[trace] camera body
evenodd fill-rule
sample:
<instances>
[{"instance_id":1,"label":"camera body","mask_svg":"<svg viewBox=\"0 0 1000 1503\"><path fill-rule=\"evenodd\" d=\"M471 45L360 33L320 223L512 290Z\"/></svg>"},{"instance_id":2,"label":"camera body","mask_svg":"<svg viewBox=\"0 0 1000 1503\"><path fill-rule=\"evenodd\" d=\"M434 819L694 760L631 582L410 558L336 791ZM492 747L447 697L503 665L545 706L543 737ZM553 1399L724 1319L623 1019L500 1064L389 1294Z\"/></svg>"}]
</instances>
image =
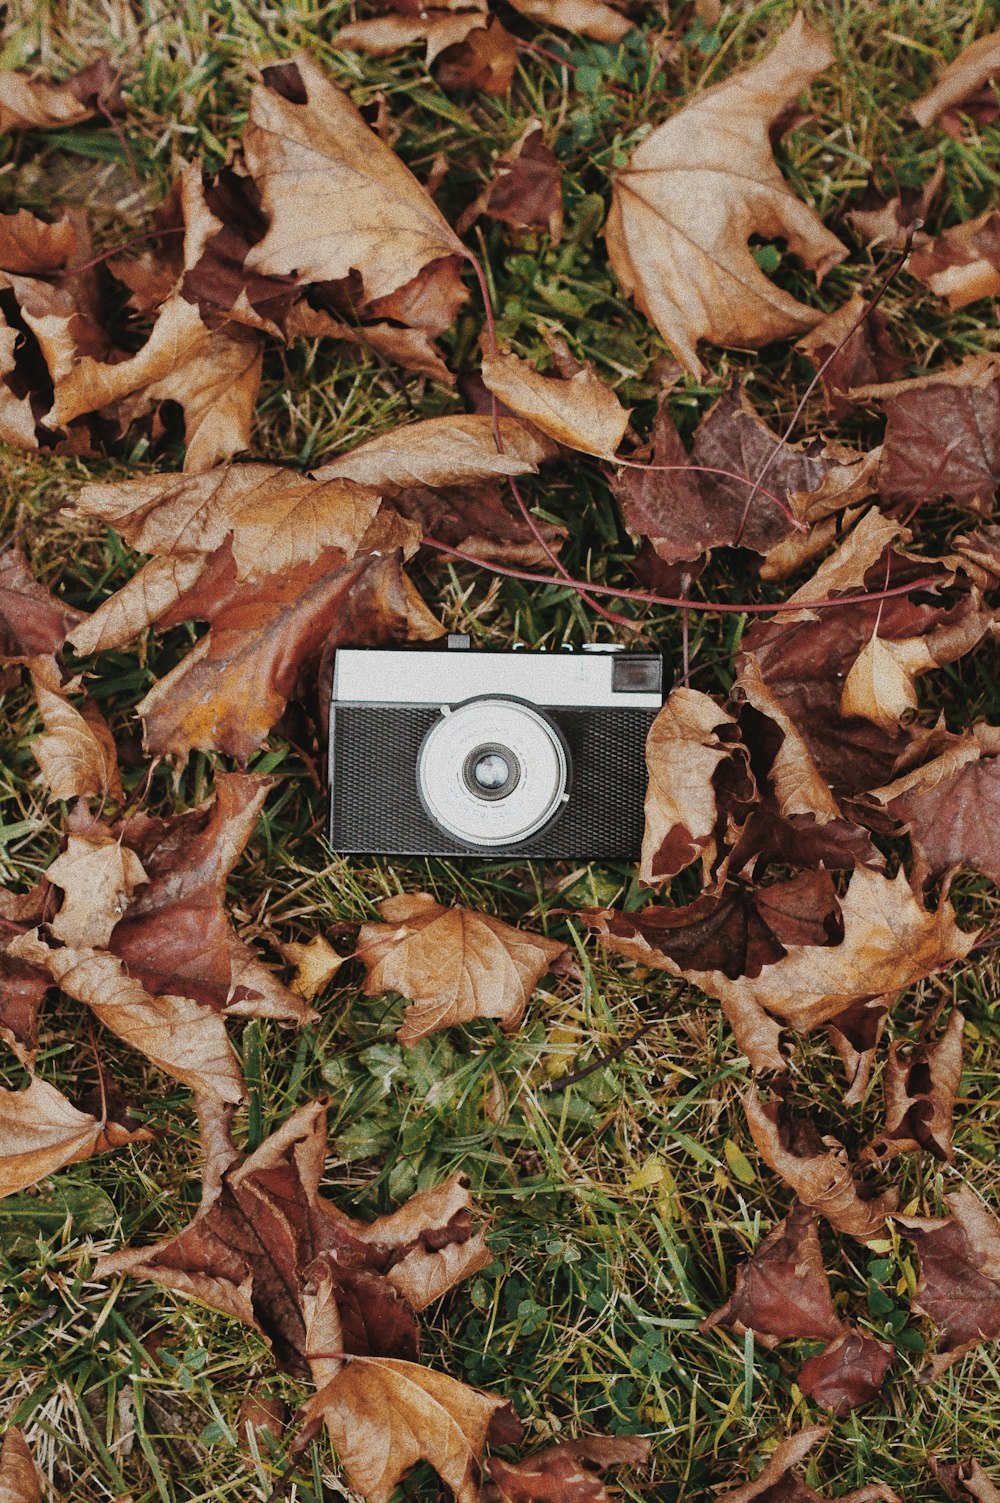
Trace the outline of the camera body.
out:
<instances>
[{"instance_id":1,"label":"camera body","mask_svg":"<svg viewBox=\"0 0 1000 1503\"><path fill-rule=\"evenodd\" d=\"M645 739L662 703L662 657L613 647L552 652L471 650L467 636L451 635L444 648L340 648L336 654L329 723L330 841L337 852L366 854L630 860L639 855L643 832L646 784Z\"/></svg>"}]
</instances>

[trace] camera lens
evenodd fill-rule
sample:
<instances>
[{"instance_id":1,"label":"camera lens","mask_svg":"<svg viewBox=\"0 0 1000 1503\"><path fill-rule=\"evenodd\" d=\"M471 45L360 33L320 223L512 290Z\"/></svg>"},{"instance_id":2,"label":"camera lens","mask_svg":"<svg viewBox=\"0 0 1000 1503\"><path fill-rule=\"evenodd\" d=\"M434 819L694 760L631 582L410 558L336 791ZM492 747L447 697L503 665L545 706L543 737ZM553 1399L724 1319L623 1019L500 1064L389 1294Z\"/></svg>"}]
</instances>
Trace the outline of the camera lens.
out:
<instances>
[{"instance_id":1,"label":"camera lens","mask_svg":"<svg viewBox=\"0 0 1000 1503\"><path fill-rule=\"evenodd\" d=\"M520 768L516 756L507 746L493 743L478 746L466 757L463 768L463 777L466 787L477 797L490 800L507 797L520 781Z\"/></svg>"}]
</instances>

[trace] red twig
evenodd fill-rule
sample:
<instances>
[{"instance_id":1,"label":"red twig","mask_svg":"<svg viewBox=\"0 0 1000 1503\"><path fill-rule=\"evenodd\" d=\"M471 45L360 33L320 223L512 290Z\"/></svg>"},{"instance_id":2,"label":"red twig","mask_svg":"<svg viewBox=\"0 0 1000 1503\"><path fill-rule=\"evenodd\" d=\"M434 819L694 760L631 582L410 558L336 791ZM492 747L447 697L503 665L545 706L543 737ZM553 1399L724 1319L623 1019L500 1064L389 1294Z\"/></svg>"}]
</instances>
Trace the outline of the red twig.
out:
<instances>
[{"instance_id":1,"label":"red twig","mask_svg":"<svg viewBox=\"0 0 1000 1503\"><path fill-rule=\"evenodd\" d=\"M932 576L922 577L908 583L876 592L850 592L836 597L813 600L792 599L769 603L730 603L714 601L700 601L683 597L668 597L637 590L615 587L551 575L543 575L502 565L473 555L425 535L423 539L424 545L442 553L501 575L542 584L570 587L582 594L593 593L650 604L706 613L753 614L763 615L804 610L820 610L855 604L869 604L922 589L933 588L940 584L940 580Z\"/></svg>"}]
</instances>

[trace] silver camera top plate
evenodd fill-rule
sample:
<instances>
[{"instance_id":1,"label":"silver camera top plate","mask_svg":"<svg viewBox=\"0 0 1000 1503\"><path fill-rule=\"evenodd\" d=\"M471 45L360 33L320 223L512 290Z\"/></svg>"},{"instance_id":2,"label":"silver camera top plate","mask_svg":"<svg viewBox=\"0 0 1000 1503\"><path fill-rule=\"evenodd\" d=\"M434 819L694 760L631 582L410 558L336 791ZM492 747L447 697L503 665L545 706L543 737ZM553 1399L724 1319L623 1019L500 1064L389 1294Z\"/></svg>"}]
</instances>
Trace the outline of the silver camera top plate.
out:
<instances>
[{"instance_id":1,"label":"silver camera top plate","mask_svg":"<svg viewBox=\"0 0 1000 1503\"><path fill-rule=\"evenodd\" d=\"M661 660L653 655L611 651L582 653L517 651L342 648L336 652L332 699L341 703L402 704L455 703L487 694L520 698L541 706L610 708L621 707L657 709L662 703Z\"/></svg>"}]
</instances>

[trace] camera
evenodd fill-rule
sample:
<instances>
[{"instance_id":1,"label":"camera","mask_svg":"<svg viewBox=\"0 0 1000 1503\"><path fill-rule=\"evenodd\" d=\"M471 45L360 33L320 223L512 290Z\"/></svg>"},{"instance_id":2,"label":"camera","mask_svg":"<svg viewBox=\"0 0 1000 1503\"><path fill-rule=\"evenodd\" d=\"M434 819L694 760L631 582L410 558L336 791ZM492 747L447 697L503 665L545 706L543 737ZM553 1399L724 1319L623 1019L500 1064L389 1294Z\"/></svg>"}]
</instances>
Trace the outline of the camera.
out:
<instances>
[{"instance_id":1,"label":"camera","mask_svg":"<svg viewBox=\"0 0 1000 1503\"><path fill-rule=\"evenodd\" d=\"M641 849L646 785L645 738L662 704L662 657L613 646L553 651L471 649L468 636L452 634L443 646L395 649L343 648L336 652L329 721L330 842L336 852L365 854L503 857L515 856L571 860L634 859Z\"/></svg>"}]
</instances>

